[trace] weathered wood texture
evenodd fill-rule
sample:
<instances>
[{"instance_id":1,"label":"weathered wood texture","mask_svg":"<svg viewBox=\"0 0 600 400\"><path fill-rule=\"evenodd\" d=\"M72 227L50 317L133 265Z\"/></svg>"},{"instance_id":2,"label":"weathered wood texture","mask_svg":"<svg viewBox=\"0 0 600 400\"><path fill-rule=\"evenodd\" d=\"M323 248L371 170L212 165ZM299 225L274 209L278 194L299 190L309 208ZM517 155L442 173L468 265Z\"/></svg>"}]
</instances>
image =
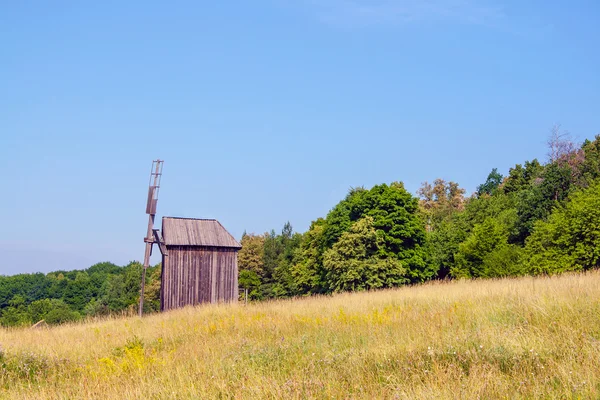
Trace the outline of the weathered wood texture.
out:
<instances>
[{"instance_id":1,"label":"weathered wood texture","mask_svg":"<svg viewBox=\"0 0 600 400\"><path fill-rule=\"evenodd\" d=\"M214 248L183 246L168 246L169 256L163 257L163 269L161 291L161 309L166 310L203 303L231 302L238 300L238 280L237 249L223 248Z\"/></svg>"},{"instance_id":2,"label":"weathered wood texture","mask_svg":"<svg viewBox=\"0 0 600 400\"><path fill-rule=\"evenodd\" d=\"M163 217L162 223L163 225L163 235L166 245L195 246L207 246L222 247L241 248L240 243L230 234L225 229L217 220L211 219L193 219L185 218Z\"/></svg>"},{"instance_id":3,"label":"weathered wood texture","mask_svg":"<svg viewBox=\"0 0 600 400\"><path fill-rule=\"evenodd\" d=\"M162 266L161 303L161 310L169 310L189 305L205 303L229 302L238 300L238 275L237 252L241 246L216 220L198 220L164 217L163 222L163 228L162 233L169 256L163 256Z\"/></svg>"}]
</instances>

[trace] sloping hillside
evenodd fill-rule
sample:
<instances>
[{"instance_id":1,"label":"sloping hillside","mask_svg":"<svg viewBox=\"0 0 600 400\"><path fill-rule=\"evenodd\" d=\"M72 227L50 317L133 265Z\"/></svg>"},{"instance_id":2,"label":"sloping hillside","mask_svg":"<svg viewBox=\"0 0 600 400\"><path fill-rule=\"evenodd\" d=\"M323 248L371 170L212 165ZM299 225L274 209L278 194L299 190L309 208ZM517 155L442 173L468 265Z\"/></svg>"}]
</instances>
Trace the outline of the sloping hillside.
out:
<instances>
[{"instance_id":1,"label":"sloping hillside","mask_svg":"<svg viewBox=\"0 0 600 400\"><path fill-rule=\"evenodd\" d=\"M600 391L600 272L554 277L436 283L393 290L233 306L210 306L186 309L150 317L105 320L38 330L22 329L0 330L2 357L0 381L2 398L142 398L146 399L203 398L599 398Z\"/></svg>"}]
</instances>

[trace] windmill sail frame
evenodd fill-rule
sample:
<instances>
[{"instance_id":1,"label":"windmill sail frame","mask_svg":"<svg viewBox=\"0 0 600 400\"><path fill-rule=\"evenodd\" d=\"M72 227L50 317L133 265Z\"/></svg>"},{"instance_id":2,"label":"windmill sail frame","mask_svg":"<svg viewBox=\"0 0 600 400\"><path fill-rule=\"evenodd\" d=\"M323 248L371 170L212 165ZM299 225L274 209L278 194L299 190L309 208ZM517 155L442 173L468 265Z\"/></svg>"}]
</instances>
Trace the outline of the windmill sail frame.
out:
<instances>
[{"instance_id":1,"label":"windmill sail frame","mask_svg":"<svg viewBox=\"0 0 600 400\"><path fill-rule=\"evenodd\" d=\"M139 310L138 310L140 318L143 314L144 297L146 272L150 262L150 257L152 253L152 247L154 243L157 243L162 254L167 256L162 236L159 231L154 229L154 224L157 206L158 196L161 182L164 160L157 159L153 161L150 175L149 184L148 196L146 208L146 212L149 216L147 234L143 241L146 243L141 281Z\"/></svg>"}]
</instances>

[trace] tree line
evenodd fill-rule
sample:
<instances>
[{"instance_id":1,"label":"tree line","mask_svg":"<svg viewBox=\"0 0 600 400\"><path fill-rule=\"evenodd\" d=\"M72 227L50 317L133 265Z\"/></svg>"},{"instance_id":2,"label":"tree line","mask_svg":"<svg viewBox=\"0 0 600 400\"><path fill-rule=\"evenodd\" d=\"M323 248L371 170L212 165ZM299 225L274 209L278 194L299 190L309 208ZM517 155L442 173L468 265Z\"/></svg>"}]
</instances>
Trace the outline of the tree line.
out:
<instances>
[{"instance_id":1,"label":"tree line","mask_svg":"<svg viewBox=\"0 0 600 400\"><path fill-rule=\"evenodd\" d=\"M137 309L139 298L142 265L136 261L122 267L106 262L96 264L85 270L59 271L48 273L22 274L11 276L0 276L0 326L27 326L44 319L48 324L57 324L74 321L87 317L124 313L133 314ZM145 312L159 311L160 306L160 264L147 269L147 284L145 294Z\"/></svg>"},{"instance_id":2,"label":"tree line","mask_svg":"<svg viewBox=\"0 0 600 400\"><path fill-rule=\"evenodd\" d=\"M422 282L433 279L486 278L558 273L568 271L581 271L600 267L600 135L577 146L568 135L555 125L548 141L548 158L545 163L533 158L511 168L505 177L495 168L471 196L467 196L458 183L441 179L423 183L414 197L401 182L377 185L369 189L363 187L351 188L346 196L323 218L316 219L305 234L294 233L288 222L280 233L245 234L241 242L243 247L239 254L240 286L247 289L252 299L264 299L385 288Z\"/></svg>"},{"instance_id":3,"label":"tree line","mask_svg":"<svg viewBox=\"0 0 600 400\"><path fill-rule=\"evenodd\" d=\"M441 179L423 183L415 195L407 191L402 182L376 185L371 188L355 187L323 217L315 219L305 233L294 232L288 221L279 233L243 234L238 259L240 288L248 290L250 300L258 300L396 287L436 279L487 278L558 273L568 271L582 271L600 267L600 135L577 146L559 127L553 127L548 143L548 159L541 163L536 158L511 167L505 177L495 168L469 197L458 183ZM52 324L76 320L86 317L119 313L133 313L138 303L142 266L136 261L122 267L109 263L99 263L85 270L0 276L0 324L4 326L27 325L43 319ZM160 264L147 270L145 312L157 311L160 306Z\"/></svg>"}]
</instances>

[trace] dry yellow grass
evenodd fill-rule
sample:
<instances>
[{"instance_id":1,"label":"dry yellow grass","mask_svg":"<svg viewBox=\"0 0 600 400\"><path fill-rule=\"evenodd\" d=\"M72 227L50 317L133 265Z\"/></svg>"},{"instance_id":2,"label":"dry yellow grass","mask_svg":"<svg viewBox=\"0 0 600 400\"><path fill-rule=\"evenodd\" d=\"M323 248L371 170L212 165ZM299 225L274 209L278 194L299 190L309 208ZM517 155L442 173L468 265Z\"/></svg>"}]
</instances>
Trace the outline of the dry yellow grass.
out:
<instances>
[{"instance_id":1,"label":"dry yellow grass","mask_svg":"<svg viewBox=\"0 0 600 400\"><path fill-rule=\"evenodd\" d=\"M65 399L86 398L152 399L271 398L446 398L450 399L533 398L600 398L600 272L546 278L530 278L469 282L434 283L395 290L235 306L209 306L185 309L141 319L135 317L91 322L42 330L0 330L0 343L4 353L0 378L1 396L5 398Z\"/></svg>"}]
</instances>

